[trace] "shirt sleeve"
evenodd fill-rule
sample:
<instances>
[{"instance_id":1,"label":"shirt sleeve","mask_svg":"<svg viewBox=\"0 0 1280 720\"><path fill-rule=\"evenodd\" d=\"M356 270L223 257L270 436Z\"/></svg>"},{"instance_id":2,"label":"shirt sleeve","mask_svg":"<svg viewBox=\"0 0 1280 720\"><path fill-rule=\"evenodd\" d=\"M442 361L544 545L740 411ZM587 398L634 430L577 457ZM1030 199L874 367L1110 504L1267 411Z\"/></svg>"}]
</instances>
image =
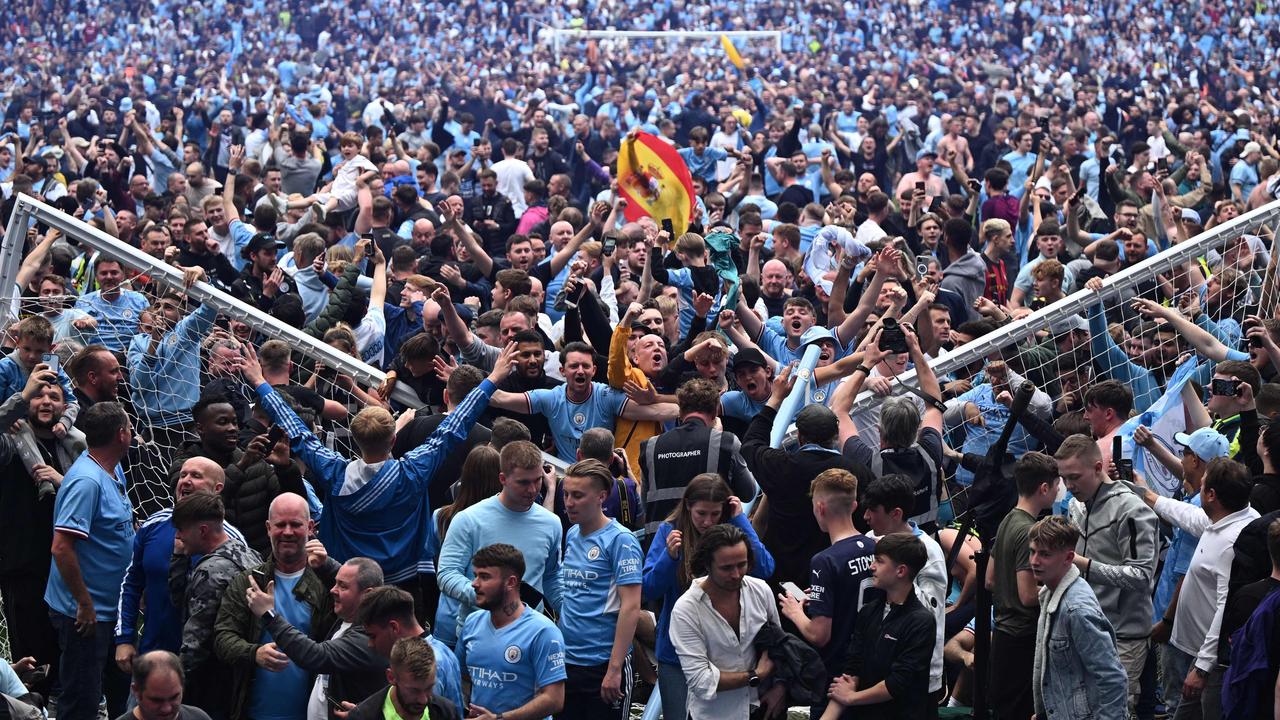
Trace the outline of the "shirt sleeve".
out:
<instances>
[{"instance_id":1,"label":"shirt sleeve","mask_svg":"<svg viewBox=\"0 0 1280 720\"><path fill-rule=\"evenodd\" d=\"M98 506L101 489L99 485L90 478L82 476L71 478L70 482L64 482L59 491L55 509L54 528L85 538L89 536L94 515Z\"/></svg>"},{"instance_id":2,"label":"shirt sleeve","mask_svg":"<svg viewBox=\"0 0 1280 720\"><path fill-rule=\"evenodd\" d=\"M837 569L832 561L826 555L817 555L811 561L811 569L809 593L809 602L806 607L807 613L810 617L834 617L835 610L831 593L831 583L835 582Z\"/></svg>"},{"instance_id":3,"label":"shirt sleeve","mask_svg":"<svg viewBox=\"0 0 1280 720\"><path fill-rule=\"evenodd\" d=\"M535 642L536 658L537 665L535 671L537 688L542 688L556 683L565 681L567 677L564 661L564 646L562 634L559 629L553 626L548 626L539 633Z\"/></svg>"},{"instance_id":4,"label":"shirt sleeve","mask_svg":"<svg viewBox=\"0 0 1280 720\"><path fill-rule=\"evenodd\" d=\"M643 579L643 559L639 542L631 532L620 532L615 542L614 583L619 586L641 584Z\"/></svg>"},{"instance_id":5,"label":"shirt sleeve","mask_svg":"<svg viewBox=\"0 0 1280 720\"><path fill-rule=\"evenodd\" d=\"M553 410L553 402L555 390L551 389L536 389L525 393L531 414L541 414L545 415Z\"/></svg>"}]
</instances>

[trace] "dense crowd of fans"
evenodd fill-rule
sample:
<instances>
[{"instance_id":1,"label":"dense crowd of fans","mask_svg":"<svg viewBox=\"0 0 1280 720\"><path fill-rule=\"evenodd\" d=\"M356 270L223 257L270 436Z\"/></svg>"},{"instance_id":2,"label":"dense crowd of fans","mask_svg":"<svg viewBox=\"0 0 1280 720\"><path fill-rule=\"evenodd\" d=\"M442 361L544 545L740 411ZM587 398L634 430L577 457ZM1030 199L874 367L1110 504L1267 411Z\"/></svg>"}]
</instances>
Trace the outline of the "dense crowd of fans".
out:
<instances>
[{"instance_id":1,"label":"dense crowd of fans","mask_svg":"<svg viewBox=\"0 0 1280 720\"><path fill-rule=\"evenodd\" d=\"M1280 17L1258 3L790 3L568 2L154 4L44 0L6 10L0 78L0 220L25 192L253 308L233 316L39 223L25 228L0 362L0 588L13 665L0 664L7 711L81 720L100 716L156 719L623 718L656 687L666 719L772 717L806 705L813 718L930 718L984 687L997 718L1255 718L1280 711L1280 318L1271 228L1151 269L1104 304L1104 280L1280 197ZM635 213L618 153L640 131L674 145L696 192L687 233ZM559 53L545 29L782 30L781 47L739 40L743 70L715 42L560 38ZM930 363L1082 289L1099 300L941 376ZM372 388L296 346L258 334L267 315L388 376ZM1172 404L1176 434L1153 427ZM773 427L794 424L794 437L778 446Z\"/></svg>"}]
</instances>

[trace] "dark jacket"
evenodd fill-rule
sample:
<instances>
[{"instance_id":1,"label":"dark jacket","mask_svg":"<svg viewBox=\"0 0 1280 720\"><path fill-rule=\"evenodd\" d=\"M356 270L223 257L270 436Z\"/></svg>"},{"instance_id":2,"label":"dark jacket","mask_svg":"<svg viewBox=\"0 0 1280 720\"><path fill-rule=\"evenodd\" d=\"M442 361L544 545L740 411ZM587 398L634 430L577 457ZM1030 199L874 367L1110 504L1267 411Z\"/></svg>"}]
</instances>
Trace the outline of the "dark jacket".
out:
<instances>
[{"instance_id":1,"label":"dark jacket","mask_svg":"<svg viewBox=\"0 0 1280 720\"><path fill-rule=\"evenodd\" d=\"M472 198L466 211L466 222L481 237L484 248L491 257L502 257L505 252L506 239L516 230L517 222L511 203L504 195L495 191L492 196L480 194ZM481 224L484 220L493 220L498 226L491 228Z\"/></svg>"},{"instance_id":2,"label":"dark jacket","mask_svg":"<svg viewBox=\"0 0 1280 720\"><path fill-rule=\"evenodd\" d=\"M200 442L186 444L176 455L169 471L170 488L175 485L184 462L188 459L199 456L207 457L224 466L225 480L221 495L225 505L226 521L241 530L249 547L265 557L270 553L270 545L266 532L266 522L270 503L280 494L288 492L306 497L306 491L301 472L296 463L278 467L261 460L243 470L238 464L244 453L237 447L229 458L207 451Z\"/></svg>"},{"instance_id":3,"label":"dark jacket","mask_svg":"<svg viewBox=\"0 0 1280 720\"><path fill-rule=\"evenodd\" d=\"M786 632L777 624L768 621L758 632L754 641L755 648L762 652L767 651L775 666L775 678L786 685L789 699L793 703L812 705L826 704L828 689L828 678L827 671L817 650L798 637Z\"/></svg>"},{"instance_id":4,"label":"dark jacket","mask_svg":"<svg viewBox=\"0 0 1280 720\"><path fill-rule=\"evenodd\" d=\"M383 720L383 707L391 686L387 686L367 698L348 714L348 720ZM453 702L438 696L433 696L429 702L427 712L432 720L458 720L459 716L458 711L454 706Z\"/></svg>"},{"instance_id":5,"label":"dark jacket","mask_svg":"<svg viewBox=\"0 0 1280 720\"><path fill-rule=\"evenodd\" d=\"M231 294L241 300L256 307L266 313L270 312L276 300L284 294L297 294L297 288L287 275L282 280L279 289L274 296L269 297L263 294L263 279L252 273L252 263L246 263L238 278L230 286Z\"/></svg>"},{"instance_id":6,"label":"dark jacket","mask_svg":"<svg viewBox=\"0 0 1280 720\"><path fill-rule=\"evenodd\" d=\"M227 542L199 560L188 574L189 561L185 555L174 555L170 567L170 591L174 606L180 610L183 619L181 661L188 678L199 681L187 682L186 702L213 714L224 713L229 709L228 698L224 688L231 682L233 670L214 656L215 623L225 591L232 581L246 570L261 563L260 555L229 537Z\"/></svg>"},{"instance_id":7,"label":"dark jacket","mask_svg":"<svg viewBox=\"0 0 1280 720\"><path fill-rule=\"evenodd\" d=\"M336 699L343 701L357 702L377 692L386 685L386 670L388 663L369 646L369 637L361 624L352 625L344 634L337 638L332 637L341 625L341 620L336 618L322 642L316 642L277 615L267 622L266 626L280 651L287 655L294 664L311 673L329 675L328 693ZM329 717L334 718L330 705Z\"/></svg>"},{"instance_id":8,"label":"dark jacket","mask_svg":"<svg viewBox=\"0 0 1280 720\"><path fill-rule=\"evenodd\" d=\"M252 615L247 603L246 596L250 572L259 571L270 577L274 577L274 560L270 559L260 565L235 577L227 587L220 605L215 625L214 650L218 659L232 667L233 681L226 686L230 697L230 720L244 720L256 667L256 655L264 627L261 617ZM332 600L325 584L316 572L307 566L293 591L294 597L311 608L311 639L319 640L325 637L333 622Z\"/></svg>"},{"instance_id":9,"label":"dark jacket","mask_svg":"<svg viewBox=\"0 0 1280 720\"><path fill-rule=\"evenodd\" d=\"M857 477L861 486L871 481L871 475L867 468L843 456L837 451L808 446L795 453L770 447L770 435L777 413L776 409L765 405L750 424L743 440L742 456L767 497L767 524L762 541L775 557L776 567L773 582L791 581L802 587L808 587L811 558L830 544L827 534L821 531L813 515L811 499L808 493L811 482L821 472L833 468L845 469Z\"/></svg>"},{"instance_id":10,"label":"dark jacket","mask_svg":"<svg viewBox=\"0 0 1280 720\"><path fill-rule=\"evenodd\" d=\"M1270 576L1272 565L1267 544L1267 532L1270 524L1280 519L1280 509L1275 509L1252 521L1239 533L1233 547L1234 553L1231 565L1228 590L1219 637L1229 638L1239 629L1238 612L1235 607L1239 601L1239 591L1246 586ZM1218 663L1224 665L1230 665L1230 643L1219 642L1218 653Z\"/></svg>"},{"instance_id":11,"label":"dark jacket","mask_svg":"<svg viewBox=\"0 0 1280 720\"><path fill-rule=\"evenodd\" d=\"M1280 509L1280 474L1259 474L1254 479L1255 483L1250 494L1249 505L1263 515Z\"/></svg>"},{"instance_id":12,"label":"dark jacket","mask_svg":"<svg viewBox=\"0 0 1280 720\"><path fill-rule=\"evenodd\" d=\"M859 688L869 688L883 681L893 699L886 703L858 707L856 717L860 720L883 718L887 720L908 720L928 717L932 700L929 693L930 669L936 630L933 612L920 603L916 593L910 592L902 605L894 606L885 614L886 598L879 598L862 608L858 614L844 672L859 679Z\"/></svg>"}]
</instances>

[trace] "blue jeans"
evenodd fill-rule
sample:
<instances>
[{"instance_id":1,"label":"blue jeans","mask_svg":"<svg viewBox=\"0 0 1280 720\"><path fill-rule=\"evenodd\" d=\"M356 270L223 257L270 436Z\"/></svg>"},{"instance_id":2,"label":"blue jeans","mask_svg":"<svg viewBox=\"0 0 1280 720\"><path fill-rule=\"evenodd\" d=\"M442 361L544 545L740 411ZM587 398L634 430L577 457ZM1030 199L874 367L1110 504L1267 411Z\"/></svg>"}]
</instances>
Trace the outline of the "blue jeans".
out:
<instances>
[{"instance_id":1,"label":"blue jeans","mask_svg":"<svg viewBox=\"0 0 1280 720\"><path fill-rule=\"evenodd\" d=\"M1175 647L1170 642L1161 646L1162 667L1164 674L1164 683L1163 687L1166 710L1172 718L1181 703L1181 693L1186 676L1194 660L1192 656Z\"/></svg>"},{"instance_id":2,"label":"blue jeans","mask_svg":"<svg viewBox=\"0 0 1280 720\"><path fill-rule=\"evenodd\" d=\"M128 677L116 667L113 659L114 639L114 622L97 622L94 634L87 638L76 631L74 618L50 611L50 620L57 634L61 653L59 668L61 687L57 713L59 720L96 720L101 699L105 689L108 705L108 717L118 717L124 713L129 687Z\"/></svg>"},{"instance_id":3,"label":"blue jeans","mask_svg":"<svg viewBox=\"0 0 1280 720\"><path fill-rule=\"evenodd\" d=\"M657 671L663 720L684 720L688 717L687 704L687 696L688 692L686 679L680 666L659 661Z\"/></svg>"}]
</instances>

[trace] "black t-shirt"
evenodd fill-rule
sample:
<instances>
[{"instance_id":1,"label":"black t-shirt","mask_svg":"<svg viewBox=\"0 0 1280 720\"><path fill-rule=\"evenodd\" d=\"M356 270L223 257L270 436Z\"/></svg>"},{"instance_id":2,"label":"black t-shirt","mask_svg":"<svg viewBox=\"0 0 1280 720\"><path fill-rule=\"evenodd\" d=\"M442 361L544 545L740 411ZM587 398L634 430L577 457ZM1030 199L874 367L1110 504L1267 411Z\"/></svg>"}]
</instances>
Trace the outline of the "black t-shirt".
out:
<instances>
[{"instance_id":1,"label":"black t-shirt","mask_svg":"<svg viewBox=\"0 0 1280 720\"><path fill-rule=\"evenodd\" d=\"M439 508L452 502L450 495L450 486L459 479L462 466L466 458L474 447L489 442L491 435L490 429L480 424L476 424L471 427L464 446L447 455L429 482L428 489L428 497L431 508ZM392 452L393 456L398 459L425 444L427 440L446 418L442 413L423 417L417 417L397 433Z\"/></svg>"},{"instance_id":2,"label":"black t-shirt","mask_svg":"<svg viewBox=\"0 0 1280 720\"><path fill-rule=\"evenodd\" d=\"M1268 577L1245 586L1240 589L1227 607L1230 617L1225 617L1221 626L1225 629L1230 628L1233 635L1236 629L1244 628L1259 605L1273 592L1280 590L1280 582L1272 577ZM1280 666L1280 620L1271 622L1270 637L1265 639L1264 643L1269 649L1267 678L1264 682L1265 688L1274 688ZM1230 643L1230 635L1220 638L1220 643ZM1269 692L1264 700L1268 708L1271 701ZM1226 654L1219 652L1220 659ZM1256 638L1255 642L1262 641Z\"/></svg>"},{"instance_id":3,"label":"black t-shirt","mask_svg":"<svg viewBox=\"0 0 1280 720\"><path fill-rule=\"evenodd\" d=\"M808 203L813 202L813 194L807 187L799 183L796 183L786 188L779 196L777 200L778 204L789 202L795 205L799 208L804 208Z\"/></svg>"}]
</instances>

